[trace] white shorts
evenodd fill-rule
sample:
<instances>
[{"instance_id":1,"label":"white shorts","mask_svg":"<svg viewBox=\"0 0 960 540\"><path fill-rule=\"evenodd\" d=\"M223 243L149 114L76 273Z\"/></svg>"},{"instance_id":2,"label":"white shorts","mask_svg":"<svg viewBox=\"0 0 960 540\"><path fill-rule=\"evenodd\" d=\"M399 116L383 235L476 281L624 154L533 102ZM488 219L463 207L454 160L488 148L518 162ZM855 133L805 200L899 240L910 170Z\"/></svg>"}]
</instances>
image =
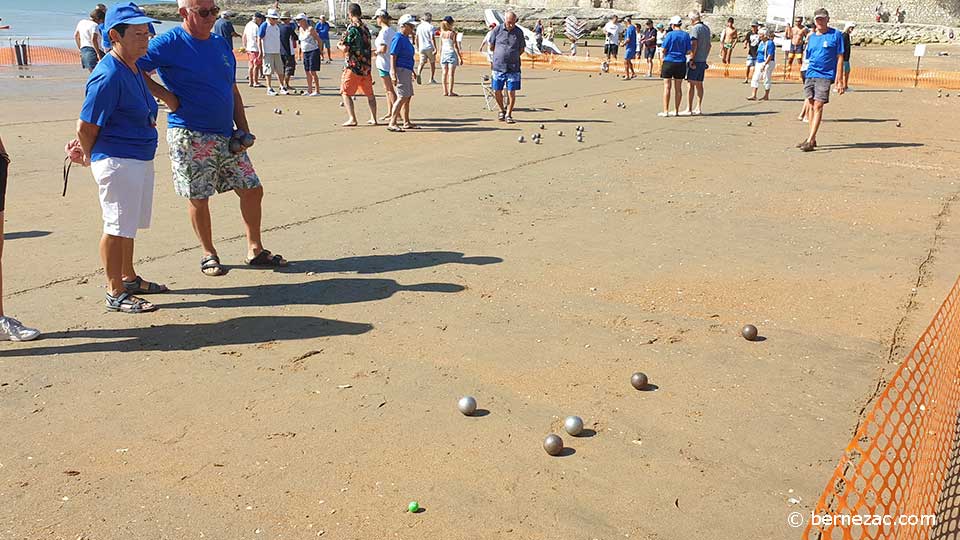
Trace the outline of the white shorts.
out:
<instances>
[{"instance_id":1,"label":"white shorts","mask_svg":"<svg viewBox=\"0 0 960 540\"><path fill-rule=\"evenodd\" d=\"M151 220L154 184L154 161L145 161L127 158L107 158L91 163L91 169L98 185L104 225L103 230L105 234L127 238L135 238L137 230L149 228Z\"/></svg>"}]
</instances>

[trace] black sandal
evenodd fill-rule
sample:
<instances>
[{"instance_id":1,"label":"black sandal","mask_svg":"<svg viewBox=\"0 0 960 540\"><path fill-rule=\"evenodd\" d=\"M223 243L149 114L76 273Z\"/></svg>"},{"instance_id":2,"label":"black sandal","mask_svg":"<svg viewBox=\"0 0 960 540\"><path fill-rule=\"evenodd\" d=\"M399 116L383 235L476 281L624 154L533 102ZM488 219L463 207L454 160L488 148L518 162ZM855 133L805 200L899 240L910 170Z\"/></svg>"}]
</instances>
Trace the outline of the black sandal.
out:
<instances>
[{"instance_id":1,"label":"black sandal","mask_svg":"<svg viewBox=\"0 0 960 540\"><path fill-rule=\"evenodd\" d=\"M133 281L123 281L125 291L131 294L158 294L167 292L170 290L166 285L145 281L138 275ZM146 282L147 286L143 287Z\"/></svg>"},{"instance_id":2,"label":"black sandal","mask_svg":"<svg viewBox=\"0 0 960 540\"><path fill-rule=\"evenodd\" d=\"M289 263L280 255L274 255L268 250L264 249L253 258L245 261L247 265L259 267L286 267Z\"/></svg>"},{"instance_id":3,"label":"black sandal","mask_svg":"<svg viewBox=\"0 0 960 540\"><path fill-rule=\"evenodd\" d=\"M201 272L205 275L214 277L223 275L224 271L219 259L217 255L207 255L201 259ZM214 270L214 273L209 273L208 270Z\"/></svg>"}]
</instances>

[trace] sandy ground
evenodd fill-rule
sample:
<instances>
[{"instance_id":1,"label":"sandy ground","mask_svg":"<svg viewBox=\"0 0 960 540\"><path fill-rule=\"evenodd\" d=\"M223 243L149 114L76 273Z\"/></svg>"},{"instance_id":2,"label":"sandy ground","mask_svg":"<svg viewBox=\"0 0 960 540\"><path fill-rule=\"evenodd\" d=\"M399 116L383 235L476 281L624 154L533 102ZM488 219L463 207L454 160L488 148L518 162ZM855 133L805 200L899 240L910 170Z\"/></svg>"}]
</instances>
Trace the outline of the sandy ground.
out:
<instances>
[{"instance_id":1,"label":"sandy ground","mask_svg":"<svg viewBox=\"0 0 960 540\"><path fill-rule=\"evenodd\" d=\"M482 105L478 68L461 69L461 98L441 98L439 87L417 87L412 113L425 129L396 135L379 128L341 129L334 68L323 66L324 98L274 97L243 89L257 144L250 152L265 185L265 245L295 262L286 271L247 270L236 198L228 194L214 198L215 233L228 276L205 278L183 200L173 195L165 143L159 149L153 227L138 238L139 272L174 288L155 315L106 314L96 246L100 231L99 206L89 170L74 170L67 198L60 198L61 148L72 132L84 85L81 71L34 69L29 80L0 69L1 131L14 160L6 214L5 301L8 313L47 332L40 342L0 345L0 539L230 538L457 538L584 539L797 538L785 516L812 508L875 390L915 340L956 278L960 255L951 206L960 196L956 178L960 98L937 99L934 91L872 89L837 98L829 106L818 153L802 154L792 146L803 138L798 86L777 84L770 103L746 103L746 87L733 80L707 80L706 117L656 119L661 83L542 71L527 72L516 126L499 125ZM568 456L547 457L540 443L569 413L583 416L590 430L584 438L566 437ZM475 395L485 415L467 419L456 410L457 397ZM636 392L628 381L635 370L647 372L657 391ZM747 321L758 325L766 341L747 343L738 333ZM545 124L543 144L517 143ZM583 144L572 137L576 124L587 128ZM410 500L418 500L425 512L404 513Z\"/></svg>"}]
</instances>

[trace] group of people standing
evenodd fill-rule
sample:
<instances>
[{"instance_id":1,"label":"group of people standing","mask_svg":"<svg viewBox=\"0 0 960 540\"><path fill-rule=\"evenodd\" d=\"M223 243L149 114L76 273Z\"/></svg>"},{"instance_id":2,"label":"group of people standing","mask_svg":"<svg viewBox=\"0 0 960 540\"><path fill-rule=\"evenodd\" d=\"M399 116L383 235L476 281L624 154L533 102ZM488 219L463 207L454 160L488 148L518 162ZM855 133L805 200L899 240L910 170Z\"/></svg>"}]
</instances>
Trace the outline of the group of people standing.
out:
<instances>
[{"instance_id":1,"label":"group of people standing","mask_svg":"<svg viewBox=\"0 0 960 540\"><path fill-rule=\"evenodd\" d=\"M302 62L307 84L307 95L319 96L319 71L326 51L326 64L332 61L330 42L330 25L322 15L315 25L303 12L294 17L287 11L280 13L278 9L272 8L265 14L256 11L245 27L242 35L236 34L226 15L215 23L214 32L222 36L232 48L232 37L241 37L243 50L248 55L248 83L250 87L262 88L261 79L266 80L267 95L286 95L291 93L290 79L295 75L298 58ZM279 90L273 89L273 76L278 78Z\"/></svg>"}]
</instances>

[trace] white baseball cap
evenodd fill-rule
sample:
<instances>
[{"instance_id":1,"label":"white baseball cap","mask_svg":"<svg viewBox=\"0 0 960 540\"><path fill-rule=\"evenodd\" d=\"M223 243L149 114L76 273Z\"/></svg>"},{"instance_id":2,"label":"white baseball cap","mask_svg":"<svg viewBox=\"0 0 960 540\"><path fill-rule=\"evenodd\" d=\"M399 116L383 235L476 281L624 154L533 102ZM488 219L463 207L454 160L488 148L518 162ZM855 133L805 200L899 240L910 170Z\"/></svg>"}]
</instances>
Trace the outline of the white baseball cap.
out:
<instances>
[{"instance_id":1,"label":"white baseball cap","mask_svg":"<svg viewBox=\"0 0 960 540\"><path fill-rule=\"evenodd\" d=\"M415 15L410 14L406 14L401 16L398 22L399 25L416 25L418 21Z\"/></svg>"},{"instance_id":2,"label":"white baseball cap","mask_svg":"<svg viewBox=\"0 0 960 540\"><path fill-rule=\"evenodd\" d=\"M682 19L680 16L676 15L670 19L670 25L681 25L682 23Z\"/></svg>"},{"instance_id":3,"label":"white baseball cap","mask_svg":"<svg viewBox=\"0 0 960 540\"><path fill-rule=\"evenodd\" d=\"M388 11L382 8L378 8L375 13L373 17L382 17L388 19L393 18L389 15Z\"/></svg>"},{"instance_id":4,"label":"white baseball cap","mask_svg":"<svg viewBox=\"0 0 960 540\"><path fill-rule=\"evenodd\" d=\"M851 29L856 27L857 26L855 22L849 22L845 24L845 29Z\"/></svg>"},{"instance_id":5,"label":"white baseball cap","mask_svg":"<svg viewBox=\"0 0 960 540\"><path fill-rule=\"evenodd\" d=\"M270 18L279 19L280 17L278 10L274 9L275 8L271 8L267 10L267 13L266 18Z\"/></svg>"},{"instance_id":6,"label":"white baseball cap","mask_svg":"<svg viewBox=\"0 0 960 540\"><path fill-rule=\"evenodd\" d=\"M294 20L308 20L308 18L306 14L301 12L302 13L300 13L294 17Z\"/></svg>"}]
</instances>

